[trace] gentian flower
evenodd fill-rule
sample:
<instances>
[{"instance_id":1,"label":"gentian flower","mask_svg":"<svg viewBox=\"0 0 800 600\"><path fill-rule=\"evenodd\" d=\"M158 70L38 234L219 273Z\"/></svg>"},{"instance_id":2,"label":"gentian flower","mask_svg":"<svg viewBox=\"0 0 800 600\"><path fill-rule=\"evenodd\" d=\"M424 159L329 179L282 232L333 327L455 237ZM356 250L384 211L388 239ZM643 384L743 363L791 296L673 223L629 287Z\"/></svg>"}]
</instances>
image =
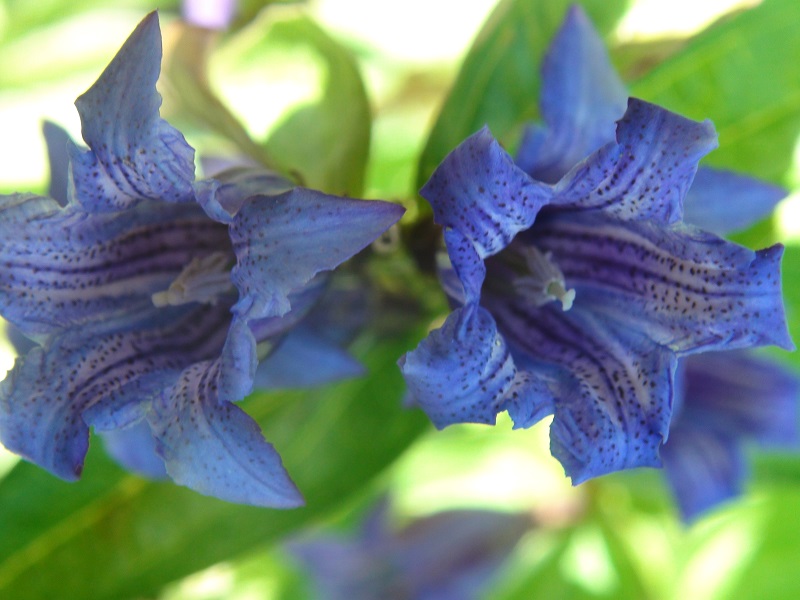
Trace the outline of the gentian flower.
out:
<instances>
[{"instance_id":1,"label":"gentian flower","mask_svg":"<svg viewBox=\"0 0 800 600\"><path fill-rule=\"evenodd\" d=\"M0 387L0 440L6 447L68 481L80 477L91 428L152 442L169 476L180 484L229 501L276 507L297 507L303 501L272 446L264 440L257 424L233 403L251 392L257 365L313 307L324 290L327 272L366 246L399 218L403 209L385 202L351 200L297 187L272 173L240 170L198 183L194 178L194 152L180 133L159 117L160 97L154 88L160 72L161 42L157 15L152 13L138 26L95 84L76 101L87 149L69 146L69 183L66 204L29 193L0 197L0 313L37 345L19 360ZM144 466L125 441L116 455L145 471L158 470L146 453Z\"/></svg>"},{"instance_id":2,"label":"gentian flower","mask_svg":"<svg viewBox=\"0 0 800 600\"><path fill-rule=\"evenodd\" d=\"M800 400L800 381L796 375L772 361L740 351L716 352L694 355L680 361L673 420L670 426L670 437L661 450L665 476L672 490L684 521L691 521L722 502L740 495L747 475L745 447L752 442L763 448L798 449L798 411Z\"/></svg>"},{"instance_id":3,"label":"gentian flower","mask_svg":"<svg viewBox=\"0 0 800 600\"><path fill-rule=\"evenodd\" d=\"M659 450L668 435L678 358L701 352L772 344L791 349L780 292L780 244L755 253L683 222L683 201L693 181L699 159L717 144L711 123L697 123L637 99L621 101L623 91L592 28L579 8L572 8L543 65L542 106L544 125L527 130L516 164L485 128L467 139L444 160L420 192L433 206L435 220L442 225L450 262L442 267L443 286L456 307L443 325L400 361L410 392L410 404L422 407L438 427L460 422L494 423L497 413L507 409L517 427L528 427L552 412L551 449L575 484L605 473L638 466L661 466Z\"/></svg>"},{"instance_id":4,"label":"gentian flower","mask_svg":"<svg viewBox=\"0 0 800 600\"><path fill-rule=\"evenodd\" d=\"M479 510L446 511L416 520L395 532L388 524L384 505L366 519L357 535L350 539L331 536L321 536L295 541L288 548L311 575L315 584L316 598L327 600L371 600L377 598L401 598L409 600L439 600L452 599L467 600L481 597L520 539L533 526L532 519L525 515Z\"/></svg>"}]
</instances>

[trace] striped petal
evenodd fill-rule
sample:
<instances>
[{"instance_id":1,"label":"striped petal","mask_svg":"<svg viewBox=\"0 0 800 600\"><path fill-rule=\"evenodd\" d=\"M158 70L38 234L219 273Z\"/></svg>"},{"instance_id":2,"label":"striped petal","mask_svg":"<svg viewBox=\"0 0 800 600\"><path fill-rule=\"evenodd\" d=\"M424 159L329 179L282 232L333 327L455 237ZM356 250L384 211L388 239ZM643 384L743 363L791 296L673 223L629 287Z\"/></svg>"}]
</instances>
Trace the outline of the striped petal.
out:
<instances>
[{"instance_id":1,"label":"striped petal","mask_svg":"<svg viewBox=\"0 0 800 600\"><path fill-rule=\"evenodd\" d=\"M154 403L147 417L156 439L157 451L164 460L168 474L178 483L201 493L232 502L277 508L293 508L303 504L302 497L288 476L275 449L265 441L257 423L232 403L218 401L216 386L219 375L219 361L207 361L190 366L182 373L179 380Z\"/></svg>"},{"instance_id":2,"label":"striped petal","mask_svg":"<svg viewBox=\"0 0 800 600\"><path fill-rule=\"evenodd\" d=\"M161 37L157 13L153 12L140 23L94 85L75 102L82 122L82 135L90 149L85 151L74 145L70 147L71 171L74 188L74 199L87 210L95 212L125 209L144 199L181 202L194 200L192 185L194 178L194 151L186 142L182 134L159 117L161 98L155 87L160 72L161 54Z\"/></svg>"},{"instance_id":3,"label":"striped petal","mask_svg":"<svg viewBox=\"0 0 800 600\"><path fill-rule=\"evenodd\" d=\"M663 224L678 222L682 217L682 203L696 173L698 161L717 145L716 133L710 121L698 123L641 100L631 98L624 116L617 124L616 142L608 144L574 167L556 186L555 204L573 211L599 211L626 220L654 219Z\"/></svg>"},{"instance_id":4,"label":"striped petal","mask_svg":"<svg viewBox=\"0 0 800 600\"><path fill-rule=\"evenodd\" d=\"M239 209L230 226L230 234L238 262L232 272L232 279L240 293L240 299L233 311L249 320L286 314L290 308L289 294L308 283L318 272L330 270L363 249L399 219L405 209L389 202L356 200L333 196L302 188L296 188L276 196L253 196Z\"/></svg>"},{"instance_id":5,"label":"striped petal","mask_svg":"<svg viewBox=\"0 0 800 600\"><path fill-rule=\"evenodd\" d=\"M574 166L584 158L604 145L615 140L615 123L625 113L627 93L609 58L605 45L580 6L574 4L568 11L563 24L550 46L542 66L540 110L545 125L531 125L525 130L516 159L517 165L536 179L549 183L556 183Z\"/></svg>"},{"instance_id":6,"label":"striped petal","mask_svg":"<svg viewBox=\"0 0 800 600\"><path fill-rule=\"evenodd\" d=\"M212 307L201 307L193 310L163 310L154 321L130 330L85 333L80 327L54 336L43 346L37 346L21 359L0 386L0 441L8 448L65 479L76 479L80 474L88 443L89 425L101 430L125 427L141 419L149 401L172 383L186 366L220 353L231 317L226 310Z\"/></svg>"},{"instance_id":7,"label":"striped petal","mask_svg":"<svg viewBox=\"0 0 800 600\"><path fill-rule=\"evenodd\" d=\"M551 452L562 464L574 484L621 469L645 466L660 466L658 451L667 434L671 414L672 378L676 361L673 353L632 330L603 321L576 306L566 313L550 304L537 309L522 302L489 297L486 302L515 354L519 352L538 365L539 370L555 370L552 380L555 412L551 432Z\"/></svg>"},{"instance_id":8,"label":"striped petal","mask_svg":"<svg viewBox=\"0 0 800 600\"><path fill-rule=\"evenodd\" d=\"M604 219L598 214L572 214L555 216L535 225L531 237L542 251L549 251L564 274L568 286L577 292L576 302L598 314L635 328L656 342L680 353L745 347L772 344L789 349L794 347L788 334L780 287L781 245L754 252L702 231L680 224L666 228L651 222L629 222Z\"/></svg>"},{"instance_id":9,"label":"striped petal","mask_svg":"<svg viewBox=\"0 0 800 600\"><path fill-rule=\"evenodd\" d=\"M155 292L166 289L191 259L230 247L227 228L210 220L198 206L143 202L128 211L116 213L88 213L74 204L62 209L54 200L25 194L0 197L0 304L5 318L14 323L27 335L52 333L73 326L111 322L130 323L149 318L154 309L150 297Z\"/></svg>"}]
</instances>

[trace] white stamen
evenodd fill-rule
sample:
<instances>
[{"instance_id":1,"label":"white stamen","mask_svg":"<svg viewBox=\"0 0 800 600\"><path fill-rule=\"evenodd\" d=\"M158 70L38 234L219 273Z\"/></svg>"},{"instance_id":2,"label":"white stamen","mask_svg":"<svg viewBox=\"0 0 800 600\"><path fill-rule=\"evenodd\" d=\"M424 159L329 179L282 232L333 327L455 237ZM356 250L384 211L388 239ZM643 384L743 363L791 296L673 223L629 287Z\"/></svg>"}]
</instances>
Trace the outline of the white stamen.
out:
<instances>
[{"instance_id":1,"label":"white stamen","mask_svg":"<svg viewBox=\"0 0 800 600\"><path fill-rule=\"evenodd\" d=\"M168 289L152 294L152 302L156 307L175 306L193 302L215 304L220 296L232 288L232 283L230 277L230 255L222 252L215 252L204 257L194 258L171 284Z\"/></svg>"},{"instance_id":2,"label":"white stamen","mask_svg":"<svg viewBox=\"0 0 800 600\"><path fill-rule=\"evenodd\" d=\"M552 259L552 253L548 252L544 254L533 246L526 246L521 249L520 253L525 260L528 271L525 275L516 278L513 283L516 291L532 301L535 306L542 306L552 301L557 300L561 302L563 311L569 311L573 304L576 294L574 289L566 289L563 274Z\"/></svg>"}]
</instances>

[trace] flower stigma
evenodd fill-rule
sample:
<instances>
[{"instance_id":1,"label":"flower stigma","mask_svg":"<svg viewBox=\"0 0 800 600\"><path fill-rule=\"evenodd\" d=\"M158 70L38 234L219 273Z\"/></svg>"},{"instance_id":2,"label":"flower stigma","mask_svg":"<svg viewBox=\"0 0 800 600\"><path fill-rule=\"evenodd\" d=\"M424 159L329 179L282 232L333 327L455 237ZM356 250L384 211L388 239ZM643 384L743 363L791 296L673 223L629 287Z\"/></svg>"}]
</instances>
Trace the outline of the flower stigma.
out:
<instances>
[{"instance_id":1,"label":"flower stigma","mask_svg":"<svg viewBox=\"0 0 800 600\"><path fill-rule=\"evenodd\" d=\"M233 289L233 285L230 277L230 256L223 252L214 252L206 256L193 258L166 290L160 291L152 294L152 302L156 307L177 306L193 302L215 305L220 296Z\"/></svg>"},{"instance_id":2,"label":"flower stigma","mask_svg":"<svg viewBox=\"0 0 800 600\"><path fill-rule=\"evenodd\" d=\"M567 289L563 274L553 260L551 252L543 253L534 246L523 246L518 251L526 263L527 273L514 279L513 284L516 291L539 307L556 300L561 301L562 311L568 311L572 307L576 294L575 289Z\"/></svg>"}]
</instances>

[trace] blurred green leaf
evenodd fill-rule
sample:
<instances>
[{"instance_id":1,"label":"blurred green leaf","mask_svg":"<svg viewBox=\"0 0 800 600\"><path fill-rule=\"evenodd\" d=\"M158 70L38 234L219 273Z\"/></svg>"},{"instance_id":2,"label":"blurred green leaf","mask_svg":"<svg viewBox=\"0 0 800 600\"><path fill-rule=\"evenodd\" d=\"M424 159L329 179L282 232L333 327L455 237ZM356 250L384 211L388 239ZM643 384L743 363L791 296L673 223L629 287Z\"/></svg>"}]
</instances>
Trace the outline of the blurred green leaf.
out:
<instances>
[{"instance_id":1,"label":"blurred green leaf","mask_svg":"<svg viewBox=\"0 0 800 600\"><path fill-rule=\"evenodd\" d=\"M294 392L255 397L247 403L247 411L264 425L265 435L282 454L286 467L307 499L307 507L291 511L276 511L234 505L199 495L169 483L153 483L122 473L94 450L80 484L64 483L28 464L19 464L0 485L0 597L18 600L47 598L104 600L154 595L164 584L255 547L263 546L333 510L385 468L425 428L427 421L419 411L409 412L400 407L404 385L394 361L421 335L413 326L405 338L377 339L366 335L357 342L355 350L370 370L370 376L312 392Z\"/></svg>"},{"instance_id":2,"label":"blurred green leaf","mask_svg":"<svg viewBox=\"0 0 800 600\"><path fill-rule=\"evenodd\" d=\"M545 52L562 21L566 10L575 0L503 0L497 6L481 30L465 59L434 126L420 160L417 178L418 187L424 184L440 161L458 144L485 124L490 127L495 137L504 142L525 122L537 118L538 112L540 62ZM580 2L598 29L605 33L609 32L624 12L628 2L624 0L585 0Z\"/></svg>"},{"instance_id":3,"label":"blurred green leaf","mask_svg":"<svg viewBox=\"0 0 800 600\"><path fill-rule=\"evenodd\" d=\"M205 130L211 130L234 144L238 151L269 168L273 167L265 149L251 139L245 128L217 96L209 83L207 73L208 59L217 38L216 32L208 29L186 26L182 26L177 35L177 39L171 52L166 58L164 72L159 84L168 92L167 105L164 116L180 126L185 121L191 121L192 126Z\"/></svg>"},{"instance_id":4,"label":"blurred green leaf","mask_svg":"<svg viewBox=\"0 0 800 600\"><path fill-rule=\"evenodd\" d=\"M700 34L683 49L632 85L632 94L695 119L712 119L719 134L720 147L708 156L709 164L739 170L776 182L782 182L792 161L794 147L800 127L800 38L797 34L797 24L800 20L800 4L794 0L767 0L762 4Z\"/></svg>"},{"instance_id":5,"label":"blurred green leaf","mask_svg":"<svg viewBox=\"0 0 800 600\"><path fill-rule=\"evenodd\" d=\"M298 17L274 23L269 32L270 42L280 46L307 46L316 54L324 68L324 80L320 96L315 102L300 107L287 117L270 136L266 146L271 155L286 170L299 172L302 184L331 193L358 196L362 192L370 142L371 114L363 83L354 56L309 19Z\"/></svg>"}]
</instances>

